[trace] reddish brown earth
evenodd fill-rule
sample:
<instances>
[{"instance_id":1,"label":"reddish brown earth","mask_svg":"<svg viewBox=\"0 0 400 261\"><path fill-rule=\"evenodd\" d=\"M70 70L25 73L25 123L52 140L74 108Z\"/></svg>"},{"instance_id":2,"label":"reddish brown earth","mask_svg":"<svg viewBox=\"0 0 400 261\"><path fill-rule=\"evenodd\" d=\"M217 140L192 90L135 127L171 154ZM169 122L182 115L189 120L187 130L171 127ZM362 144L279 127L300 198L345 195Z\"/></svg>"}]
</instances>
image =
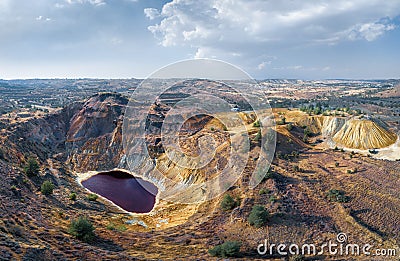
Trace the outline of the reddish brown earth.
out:
<instances>
[{"instance_id":1,"label":"reddish brown earth","mask_svg":"<svg viewBox=\"0 0 400 261\"><path fill-rule=\"evenodd\" d=\"M275 243L321 243L335 239L338 232L345 232L353 243L369 243L379 247L394 248L400 244L400 175L400 162L378 160L365 156L326 149L319 149L302 141L303 128L297 127L288 132L285 124L278 127L277 154L272 165L272 177L264 181L253 190L246 186L256 161L250 160L243 176L227 193L240 199L240 206L230 211L222 211L219 206L220 198L195 206L165 204L154 216L150 215L139 217L149 228L130 222L134 218L105 200L87 201L88 192L76 182L76 171L107 170L117 167L123 168L121 138L121 116L127 99L117 95L103 94L91 98L85 102L75 104L53 114L18 124L2 125L1 147L5 152L0 161L0 238L0 260L191 260L214 259L207 252L209 248L228 240L238 240L242 242L240 260L261 259L255 248L267 238ZM84 215L95 225L96 240L90 244L82 242L69 235L68 230L71 219ZM257 229L249 225L246 220L254 204L264 205L272 215L266 227ZM23 172L23 166L29 154L36 154L41 166L40 175L29 179ZM326 196L330 189L342 189L350 199L348 203L330 202ZM43 180L51 180L56 186L53 195L45 196L39 192ZM251 158L257 158L259 148L258 143L254 141L251 147ZM77 193L77 201L71 201L68 197L72 191ZM335 258L327 255L320 259L331 260ZM169 225L162 223L162 219L169 219ZM303 171L296 171L294 166L300 167ZM370 260L367 256L356 259ZM355 260L351 256L344 260ZM346 172L357 169L355 173ZM267 193L260 193L262 189Z\"/></svg>"}]
</instances>

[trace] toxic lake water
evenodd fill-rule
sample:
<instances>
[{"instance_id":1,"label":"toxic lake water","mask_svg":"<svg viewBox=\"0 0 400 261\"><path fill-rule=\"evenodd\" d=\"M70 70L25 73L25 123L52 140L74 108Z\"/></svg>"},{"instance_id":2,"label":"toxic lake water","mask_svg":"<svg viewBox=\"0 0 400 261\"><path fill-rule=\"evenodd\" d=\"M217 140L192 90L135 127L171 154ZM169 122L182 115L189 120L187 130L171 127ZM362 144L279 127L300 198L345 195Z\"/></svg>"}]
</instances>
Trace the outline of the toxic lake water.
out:
<instances>
[{"instance_id":1,"label":"toxic lake water","mask_svg":"<svg viewBox=\"0 0 400 261\"><path fill-rule=\"evenodd\" d=\"M81 182L81 184L92 192L100 195L105 198L106 198L126 211L137 213L147 213L151 211L156 201L156 197L158 190L156 186L150 182L144 180L133 176L128 173L121 171L112 171L108 172L103 172L95 175Z\"/></svg>"}]
</instances>

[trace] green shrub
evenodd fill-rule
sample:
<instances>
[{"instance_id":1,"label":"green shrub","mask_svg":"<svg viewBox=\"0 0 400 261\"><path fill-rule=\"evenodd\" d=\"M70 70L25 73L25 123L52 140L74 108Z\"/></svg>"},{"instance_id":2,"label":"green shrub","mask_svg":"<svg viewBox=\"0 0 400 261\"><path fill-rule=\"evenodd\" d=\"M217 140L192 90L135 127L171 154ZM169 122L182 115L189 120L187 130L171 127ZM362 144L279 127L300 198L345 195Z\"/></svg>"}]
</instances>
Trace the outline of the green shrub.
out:
<instances>
[{"instance_id":1,"label":"green shrub","mask_svg":"<svg viewBox=\"0 0 400 261\"><path fill-rule=\"evenodd\" d=\"M106 227L108 230L113 230L111 231L116 230L115 224L113 222L109 222L111 223L108 223Z\"/></svg>"},{"instance_id":2,"label":"green shrub","mask_svg":"<svg viewBox=\"0 0 400 261\"><path fill-rule=\"evenodd\" d=\"M339 162L335 162L335 167L339 167Z\"/></svg>"},{"instance_id":3,"label":"green shrub","mask_svg":"<svg viewBox=\"0 0 400 261\"><path fill-rule=\"evenodd\" d=\"M304 128L304 136L308 137L311 136L312 133L308 127L307 126L305 130Z\"/></svg>"},{"instance_id":4,"label":"green shrub","mask_svg":"<svg viewBox=\"0 0 400 261\"><path fill-rule=\"evenodd\" d=\"M122 225L116 226L115 223L111 222L107 224L106 228L109 230L113 231L117 231L122 232L127 230L127 227L124 225Z\"/></svg>"},{"instance_id":5,"label":"green shrub","mask_svg":"<svg viewBox=\"0 0 400 261\"><path fill-rule=\"evenodd\" d=\"M237 241L227 241L222 244L214 247L208 251L210 255L218 257L224 257L222 258L230 257L234 257L238 255L240 251L241 243Z\"/></svg>"},{"instance_id":6,"label":"green shrub","mask_svg":"<svg viewBox=\"0 0 400 261\"><path fill-rule=\"evenodd\" d=\"M328 199L333 202L338 202L345 203L349 201L349 197L345 195L345 192L340 190L332 189L328 191L327 196Z\"/></svg>"},{"instance_id":7,"label":"green shrub","mask_svg":"<svg viewBox=\"0 0 400 261\"><path fill-rule=\"evenodd\" d=\"M248 218L248 220L249 224L258 228L264 226L268 220L269 216L269 213L264 206L258 205L254 205L256 206L253 206L252 210Z\"/></svg>"},{"instance_id":8,"label":"green shrub","mask_svg":"<svg viewBox=\"0 0 400 261\"><path fill-rule=\"evenodd\" d=\"M268 189L262 188L261 190L260 188L259 195L268 194L270 191Z\"/></svg>"},{"instance_id":9,"label":"green shrub","mask_svg":"<svg viewBox=\"0 0 400 261\"><path fill-rule=\"evenodd\" d=\"M274 177L274 172L270 169L268 169L267 174L264 176L263 180L273 179Z\"/></svg>"},{"instance_id":10,"label":"green shrub","mask_svg":"<svg viewBox=\"0 0 400 261\"><path fill-rule=\"evenodd\" d=\"M270 196L269 201L269 202L273 203L277 201L277 199L274 195Z\"/></svg>"},{"instance_id":11,"label":"green shrub","mask_svg":"<svg viewBox=\"0 0 400 261\"><path fill-rule=\"evenodd\" d=\"M257 141L257 142L261 140L262 137L261 130L258 130L258 131L255 137L255 141Z\"/></svg>"},{"instance_id":12,"label":"green shrub","mask_svg":"<svg viewBox=\"0 0 400 261\"><path fill-rule=\"evenodd\" d=\"M49 195L53 193L54 188L54 184L50 181L47 180L46 182L45 180L41 186L41 193L44 195Z\"/></svg>"},{"instance_id":13,"label":"green shrub","mask_svg":"<svg viewBox=\"0 0 400 261\"><path fill-rule=\"evenodd\" d=\"M237 202L228 194L225 194L221 202L221 208L225 211L231 210L237 206Z\"/></svg>"},{"instance_id":14,"label":"green shrub","mask_svg":"<svg viewBox=\"0 0 400 261\"><path fill-rule=\"evenodd\" d=\"M293 129L293 124L291 123L290 122L287 126L287 130L290 131Z\"/></svg>"},{"instance_id":15,"label":"green shrub","mask_svg":"<svg viewBox=\"0 0 400 261\"><path fill-rule=\"evenodd\" d=\"M29 157L27 163L24 168L24 170L27 176L30 177L34 176L39 174L39 170L40 168L38 163L36 159L32 157Z\"/></svg>"},{"instance_id":16,"label":"green shrub","mask_svg":"<svg viewBox=\"0 0 400 261\"><path fill-rule=\"evenodd\" d=\"M87 198L89 201L96 201L98 199L98 195L92 193L88 195Z\"/></svg>"},{"instance_id":17,"label":"green shrub","mask_svg":"<svg viewBox=\"0 0 400 261\"><path fill-rule=\"evenodd\" d=\"M285 125L286 123L286 118L284 117L279 121L276 123L279 125Z\"/></svg>"},{"instance_id":18,"label":"green shrub","mask_svg":"<svg viewBox=\"0 0 400 261\"><path fill-rule=\"evenodd\" d=\"M83 241L88 242L92 241L94 238L94 228L92 224L87 218L83 217L79 217L78 219L74 220L72 220L70 224L69 233L74 236L78 239Z\"/></svg>"},{"instance_id":19,"label":"green shrub","mask_svg":"<svg viewBox=\"0 0 400 261\"><path fill-rule=\"evenodd\" d=\"M253 127L260 127L261 125L260 120L258 120L253 123Z\"/></svg>"},{"instance_id":20,"label":"green shrub","mask_svg":"<svg viewBox=\"0 0 400 261\"><path fill-rule=\"evenodd\" d=\"M73 192L69 195L69 199L75 201L77 197L77 194L74 192Z\"/></svg>"}]
</instances>

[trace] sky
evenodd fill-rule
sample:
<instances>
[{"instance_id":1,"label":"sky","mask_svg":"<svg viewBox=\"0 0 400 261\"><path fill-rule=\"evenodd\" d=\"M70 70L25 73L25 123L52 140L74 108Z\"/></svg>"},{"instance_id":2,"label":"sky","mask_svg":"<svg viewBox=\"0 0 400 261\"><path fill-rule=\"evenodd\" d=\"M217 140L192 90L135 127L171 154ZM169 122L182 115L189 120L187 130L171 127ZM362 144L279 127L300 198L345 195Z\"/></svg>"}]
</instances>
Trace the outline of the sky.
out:
<instances>
[{"instance_id":1,"label":"sky","mask_svg":"<svg viewBox=\"0 0 400 261\"><path fill-rule=\"evenodd\" d=\"M279 0L174 0L170 1L138 0L0 0L0 79L45 78L144 78L164 66L184 59L201 58L212 58L225 61L241 68L256 79L279 78L318 79L346 78L351 79L373 79L400 78L400 0Z\"/></svg>"}]
</instances>

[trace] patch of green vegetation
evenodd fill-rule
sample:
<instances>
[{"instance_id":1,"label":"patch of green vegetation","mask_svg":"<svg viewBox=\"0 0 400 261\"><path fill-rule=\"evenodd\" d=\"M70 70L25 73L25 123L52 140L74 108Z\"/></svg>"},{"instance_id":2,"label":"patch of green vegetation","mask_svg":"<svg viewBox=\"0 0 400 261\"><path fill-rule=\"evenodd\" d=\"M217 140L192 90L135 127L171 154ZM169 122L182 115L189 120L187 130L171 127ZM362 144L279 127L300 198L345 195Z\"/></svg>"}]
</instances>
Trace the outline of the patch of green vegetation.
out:
<instances>
[{"instance_id":1,"label":"patch of green vegetation","mask_svg":"<svg viewBox=\"0 0 400 261\"><path fill-rule=\"evenodd\" d=\"M334 189L330 189L327 194L327 198L332 202L337 202L344 203L349 202L350 198L347 196L346 196L344 191Z\"/></svg>"},{"instance_id":2,"label":"patch of green vegetation","mask_svg":"<svg viewBox=\"0 0 400 261\"><path fill-rule=\"evenodd\" d=\"M291 131L293 128L293 124L291 123L289 123L286 127L288 131Z\"/></svg>"},{"instance_id":3,"label":"patch of green vegetation","mask_svg":"<svg viewBox=\"0 0 400 261\"><path fill-rule=\"evenodd\" d=\"M55 186L54 185L51 181L47 180L46 182L45 180L41 186L41 192L42 194L48 196L46 195L51 195L53 192Z\"/></svg>"},{"instance_id":4,"label":"patch of green vegetation","mask_svg":"<svg viewBox=\"0 0 400 261\"><path fill-rule=\"evenodd\" d=\"M214 247L208 251L211 256L226 258L229 257L235 257L239 254L241 245L241 242L235 241L227 241L222 244Z\"/></svg>"},{"instance_id":5,"label":"patch of green vegetation","mask_svg":"<svg viewBox=\"0 0 400 261\"><path fill-rule=\"evenodd\" d=\"M261 124L260 120L258 120L253 123L253 127L260 127L261 125Z\"/></svg>"},{"instance_id":6,"label":"patch of green vegetation","mask_svg":"<svg viewBox=\"0 0 400 261\"><path fill-rule=\"evenodd\" d=\"M109 230L122 232L127 230L127 227L125 225L121 225L117 226L112 222L111 222L109 223L108 223L106 228Z\"/></svg>"},{"instance_id":7,"label":"patch of green vegetation","mask_svg":"<svg viewBox=\"0 0 400 261\"><path fill-rule=\"evenodd\" d=\"M87 195L87 199L90 201L96 201L98 199L98 195L91 193L92 194Z\"/></svg>"},{"instance_id":8,"label":"patch of green vegetation","mask_svg":"<svg viewBox=\"0 0 400 261\"><path fill-rule=\"evenodd\" d=\"M312 133L310 129L307 127L304 129L304 136L309 137L310 137Z\"/></svg>"},{"instance_id":9,"label":"patch of green vegetation","mask_svg":"<svg viewBox=\"0 0 400 261\"><path fill-rule=\"evenodd\" d=\"M269 218L269 213L265 207L260 205L254 205L248 218L248 220L249 224L255 227L259 228L265 225L267 222Z\"/></svg>"},{"instance_id":10,"label":"patch of green vegetation","mask_svg":"<svg viewBox=\"0 0 400 261\"><path fill-rule=\"evenodd\" d=\"M24 168L24 171L28 177L32 177L38 175L40 167L38 162L37 161L34 157L29 157L27 163Z\"/></svg>"},{"instance_id":11,"label":"patch of green vegetation","mask_svg":"<svg viewBox=\"0 0 400 261\"><path fill-rule=\"evenodd\" d=\"M128 230L126 229L128 228L124 225L121 225L117 227L117 230L121 232Z\"/></svg>"},{"instance_id":12,"label":"patch of green vegetation","mask_svg":"<svg viewBox=\"0 0 400 261\"><path fill-rule=\"evenodd\" d=\"M286 118L284 117L279 121L277 121L277 124L280 125L285 125L286 123Z\"/></svg>"},{"instance_id":13,"label":"patch of green vegetation","mask_svg":"<svg viewBox=\"0 0 400 261\"><path fill-rule=\"evenodd\" d=\"M73 193L70 193L69 198L70 200L75 201L77 198L77 194L75 192L71 192Z\"/></svg>"},{"instance_id":14,"label":"patch of green vegetation","mask_svg":"<svg viewBox=\"0 0 400 261\"><path fill-rule=\"evenodd\" d=\"M263 188L259 190L259 195L268 194L271 192L267 189Z\"/></svg>"},{"instance_id":15,"label":"patch of green vegetation","mask_svg":"<svg viewBox=\"0 0 400 261\"><path fill-rule=\"evenodd\" d=\"M258 130L258 131L254 139L256 140L254 141L258 141L257 142L261 140L262 138L261 130Z\"/></svg>"},{"instance_id":16,"label":"patch of green vegetation","mask_svg":"<svg viewBox=\"0 0 400 261\"><path fill-rule=\"evenodd\" d=\"M269 197L269 202L273 203L277 201L277 198L273 195Z\"/></svg>"},{"instance_id":17,"label":"patch of green vegetation","mask_svg":"<svg viewBox=\"0 0 400 261\"><path fill-rule=\"evenodd\" d=\"M95 234L94 233L94 227L90 221L85 217L79 217L78 219L74 220L72 220L70 224L69 233L78 239L83 241L86 242L91 242L94 238Z\"/></svg>"},{"instance_id":18,"label":"patch of green vegetation","mask_svg":"<svg viewBox=\"0 0 400 261\"><path fill-rule=\"evenodd\" d=\"M223 198L220 205L221 207L224 211L228 211L231 210L237 206L238 206L238 202L233 199L233 197L228 194L225 194Z\"/></svg>"}]
</instances>

